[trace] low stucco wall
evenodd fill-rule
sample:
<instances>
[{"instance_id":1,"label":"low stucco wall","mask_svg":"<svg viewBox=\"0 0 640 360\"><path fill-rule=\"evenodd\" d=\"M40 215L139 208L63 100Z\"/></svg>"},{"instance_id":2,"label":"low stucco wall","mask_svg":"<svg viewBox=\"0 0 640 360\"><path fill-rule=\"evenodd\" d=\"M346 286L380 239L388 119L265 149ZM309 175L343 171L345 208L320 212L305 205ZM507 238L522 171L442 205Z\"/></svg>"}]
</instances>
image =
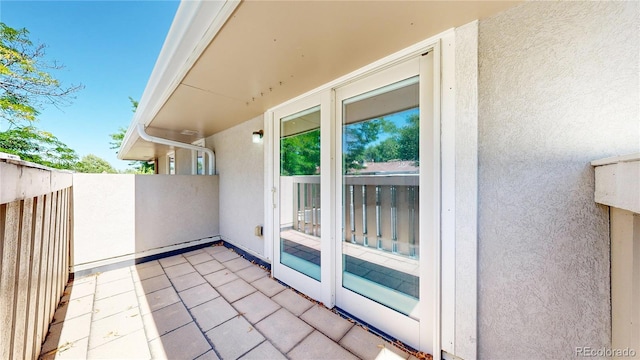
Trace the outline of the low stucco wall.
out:
<instances>
[{"instance_id":1,"label":"low stucco wall","mask_svg":"<svg viewBox=\"0 0 640 360\"><path fill-rule=\"evenodd\" d=\"M73 248L71 261L72 267L129 254L135 253L135 175L79 174L73 174Z\"/></svg>"},{"instance_id":2,"label":"low stucco wall","mask_svg":"<svg viewBox=\"0 0 640 360\"><path fill-rule=\"evenodd\" d=\"M74 174L73 183L73 234L72 271L76 272L189 246L202 242L210 241L219 234L218 207L218 176L137 175Z\"/></svg>"},{"instance_id":3,"label":"low stucco wall","mask_svg":"<svg viewBox=\"0 0 640 360\"><path fill-rule=\"evenodd\" d=\"M136 239L135 248L136 252L146 251L153 248L168 246L188 241L193 241L213 236L219 235L218 196L218 176L164 175L155 176L136 176L135 193L136 197L135 208L136 216L135 231Z\"/></svg>"}]
</instances>

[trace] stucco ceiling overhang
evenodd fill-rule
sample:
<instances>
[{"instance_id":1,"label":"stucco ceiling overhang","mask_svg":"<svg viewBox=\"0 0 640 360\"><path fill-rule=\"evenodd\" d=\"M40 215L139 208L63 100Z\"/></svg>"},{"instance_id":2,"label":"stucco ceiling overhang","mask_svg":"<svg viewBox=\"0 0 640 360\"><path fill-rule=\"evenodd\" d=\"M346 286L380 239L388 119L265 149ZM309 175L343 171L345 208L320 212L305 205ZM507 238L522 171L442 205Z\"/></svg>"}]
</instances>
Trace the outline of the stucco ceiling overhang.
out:
<instances>
[{"instance_id":1,"label":"stucco ceiling overhang","mask_svg":"<svg viewBox=\"0 0 640 360\"><path fill-rule=\"evenodd\" d=\"M141 140L134 131L134 123L144 121L150 134L184 142L192 142L219 132L262 114L268 109L386 56L444 31L494 14L514 5L515 2L487 1L244 1L234 5L220 29L213 34L210 42L200 45L204 50L183 49L179 51L193 51L197 59L182 65L182 73L173 69L178 78L163 85L168 89L157 89L161 84L148 84L136 115L121 150L120 159L151 159L165 154L168 148ZM187 21L181 20L189 26L210 27L206 20ZM160 94L164 91L168 96L153 108L154 99L149 93ZM179 10L173 26L186 16ZM196 131L195 135L180 134L185 130ZM169 56L172 52L163 50L162 56ZM157 64L152 77L161 70Z\"/></svg>"}]
</instances>

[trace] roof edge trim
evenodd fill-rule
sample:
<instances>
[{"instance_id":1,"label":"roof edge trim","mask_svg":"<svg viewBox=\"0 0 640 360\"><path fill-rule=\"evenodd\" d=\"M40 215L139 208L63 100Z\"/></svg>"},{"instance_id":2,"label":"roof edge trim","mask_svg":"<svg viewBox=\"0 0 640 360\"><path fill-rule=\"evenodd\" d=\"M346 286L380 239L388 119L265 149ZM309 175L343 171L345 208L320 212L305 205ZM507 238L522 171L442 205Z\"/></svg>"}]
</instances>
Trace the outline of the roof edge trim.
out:
<instances>
[{"instance_id":1,"label":"roof edge trim","mask_svg":"<svg viewBox=\"0 0 640 360\"><path fill-rule=\"evenodd\" d=\"M164 43L134 115L118 152L118 158L123 159L131 149L139 137L136 129L138 122L148 126L217 34L241 2L240 0L213 1L203 0L199 1L181 1Z\"/></svg>"}]
</instances>

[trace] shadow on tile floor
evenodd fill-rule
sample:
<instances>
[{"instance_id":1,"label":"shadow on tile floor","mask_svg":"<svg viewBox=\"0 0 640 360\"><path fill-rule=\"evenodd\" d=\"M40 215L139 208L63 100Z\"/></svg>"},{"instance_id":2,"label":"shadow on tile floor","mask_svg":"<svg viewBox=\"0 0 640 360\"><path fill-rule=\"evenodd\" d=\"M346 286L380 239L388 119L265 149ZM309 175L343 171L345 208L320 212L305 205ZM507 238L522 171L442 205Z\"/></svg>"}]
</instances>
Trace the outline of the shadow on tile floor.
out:
<instances>
[{"instance_id":1,"label":"shadow on tile floor","mask_svg":"<svg viewBox=\"0 0 640 360\"><path fill-rule=\"evenodd\" d=\"M416 357L290 289L269 277L269 272L222 246L213 246L179 255L76 279L68 285L42 348L41 359L317 359L416 359Z\"/></svg>"}]
</instances>

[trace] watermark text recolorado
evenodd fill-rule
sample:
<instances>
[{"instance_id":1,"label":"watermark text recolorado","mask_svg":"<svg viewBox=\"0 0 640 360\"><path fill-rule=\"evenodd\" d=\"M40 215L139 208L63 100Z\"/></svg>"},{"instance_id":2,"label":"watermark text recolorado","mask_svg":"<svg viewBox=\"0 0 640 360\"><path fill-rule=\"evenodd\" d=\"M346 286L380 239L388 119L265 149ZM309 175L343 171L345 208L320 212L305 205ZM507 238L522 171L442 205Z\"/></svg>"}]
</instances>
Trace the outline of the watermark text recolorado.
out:
<instances>
[{"instance_id":1,"label":"watermark text recolorado","mask_svg":"<svg viewBox=\"0 0 640 360\"><path fill-rule=\"evenodd\" d=\"M635 349L629 348L623 348L619 349L615 348L607 348L603 347L599 348L587 347L575 347L575 356L580 357L635 357L636 353Z\"/></svg>"}]
</instances>

